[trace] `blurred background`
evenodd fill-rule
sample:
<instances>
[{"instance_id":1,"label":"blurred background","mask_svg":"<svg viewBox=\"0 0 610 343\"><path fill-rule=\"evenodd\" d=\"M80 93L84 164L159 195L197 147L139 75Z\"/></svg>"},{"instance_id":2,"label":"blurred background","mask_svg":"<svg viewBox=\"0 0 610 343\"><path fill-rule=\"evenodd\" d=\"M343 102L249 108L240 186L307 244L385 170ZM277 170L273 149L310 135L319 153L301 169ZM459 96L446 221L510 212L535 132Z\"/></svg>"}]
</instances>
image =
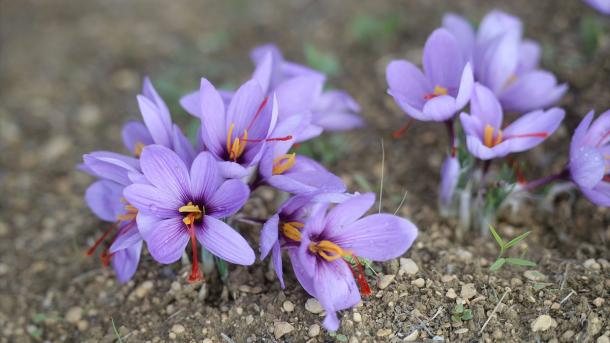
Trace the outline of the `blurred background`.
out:
<instances>
[{"instance_id":1,"label":"blurred background","mask_svg":"<svg viewBox=\"0 0 610 343\"><path fill-rule=\"evenodd\" d=\"M236 87L250 76L253 68L248 51L262 43L276 42L287 58L327 72L330 86L347 89L361 105L368 127L333 138L327 135L306 149L347 181L351 191L377 191L381 173L380 140L386 141L386 210L394 211L405 189L410 190L402 214L412 217L424 231L439 221L436 212L436 188L445 145L442 127L418 123L402 140L393 140L390 133L404 123L405 117L386 93L385 67L392 58L406 58L419 64L425 39L441 22L442 15L448 11L459 13L476 23L491 9L500 8L523 18L526 36L540 41L544 48L543 65L572 87L561 104L569 111L562 130L529 156L533 178L544 168L560 168L565 162L569 134L590 108L602 111L610 107L609 20L579 1L536 0L490 1L433 1L429 0L325 1L301 0L283 1L132 1L110 0L86 1L0 0L0 328L0 340L58 340L107 336L110 312L128 322L118 299L106 303L109 292L118 292L109 271L100 271L97 262L83 256L84 249L100 231L100 224L85 206L82 195L91 178L75 170L84 153L94 150L123 150L119 132L124 121L139 118L136 100L143 76L148 75L170 107L175 121L194 130L193 121L177 104L181 95L198 87L199 79L204 76L220 87ZM559 224L542 217L540 227L564 227L570 238L572 233L567 227L584 228L590 220L605 230L606 214L585 203L579 204L587 219L570 218L571 222ZM53 321L52 313L61 318L76 305L92 319L75 330L63 320ZM541 245L553 250L564 244L554 239L541 238ZM595 241L597 236L583 231L579 234ZM578 256L578 249L564 252L568 257ZM90 316L101 305L105 313Z\"/></svg>"}]
</instances>

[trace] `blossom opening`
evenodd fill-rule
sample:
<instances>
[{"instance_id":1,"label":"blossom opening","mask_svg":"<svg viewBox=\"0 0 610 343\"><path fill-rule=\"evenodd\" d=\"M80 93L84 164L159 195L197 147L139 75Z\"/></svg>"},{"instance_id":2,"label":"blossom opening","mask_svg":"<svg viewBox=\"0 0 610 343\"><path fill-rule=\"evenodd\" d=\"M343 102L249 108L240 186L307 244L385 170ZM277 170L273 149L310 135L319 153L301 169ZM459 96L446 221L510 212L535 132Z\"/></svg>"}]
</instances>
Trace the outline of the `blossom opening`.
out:
<instances>
[{"instance_id":1,"label":"blossom opening","mask_svg":"<svg viewBox=\"0 0 610 343\"><path fill-rule=\"evenodd\" d=\"M248 136L248 131L244 130L241 140L238 136L232 141L232 135L235 125L236 124L232 123L231 124L228 131L226 145L227 151L229 155L229 159L236 161L243 153L245 149Z\"/></svg>"},{"instance_id":2,"label":"blossom opening","mask_svg":"<svg viewBox=\"0 0 610 343\"><path fill-rule=\"evenodd\" d=\"M277 175L282 174L293 167L296 162L296 156L295 152L290 154L284 154L278 157L273 160L273 165L272 174Z\"/></svg>"},{"instance_id":3,"label":"blossom opening","mask_svg":"<svg viewBox=\"0 0 610 343\"><path fill-rule=\"evenodd\" d=\"M301 234L300 229L304 228L304 224L299 222L294 221L292 222L287 222L282 224L281 227L282 232L285 237L289 239L298 242L302 241L301 240Z\"/></svg>"},{"instance_id":4,"label":"blossom opening","mask_svg":"<svg viewBox=\"0 0 610 343\"><path fill-rule=\"evenodd\" d=\"M183 222L187 225L192 225L195 221L200 220L201 220L203 216L205 213L205 208L200 209L198 205L194 205L190 200L188 204L181 207L177 210L181 213L189 213L183 218Z\"/></svg>"},{"instance_id":5,"label":"blossom opening","mask_svg":"<svg viewBox=\"0 0 610 343\"><path fill-rule=\"evenodd\" d=\"M134 153L135 157L139 158L145 146L146 145L141 142L139 142L135 144L134 149Z\"/></svg>"},{"instance_id":6,"label":"blossom opening","mask_svg":"<svg viewBox=\"0 0 610 343\"><path fill-rule=\"evenodd\" d=\"M434 89L433 93L426 94L423 98L426 100L429 100L442 95L447 95L448 93L448 89L444 87L437 85L434 88Z\"/></svg>"},{"instance_id":7,"label":"blossom opening","mask_svg":"<svg viewBox=\"0 0 610 343\"><path fill-rule=\"evenodd\" d=\"M496 129L494 129L491 125L487 124L486 125L484 129L484 138L483 142L486 147L492 148L502 142L502 131L501 129L497 129L497 133L494 140L494 133Z\"/></svg>"},{"instance_id":8,"label":"blossom opening","mask_svg":"<svg viewBox=\"0 0 610 343\"><path fill-rule=\"evenodd\" d=\"M323 240L317 243L313 243L313 242L309 244L309 251L315 254L319 255L326 260L330 262L345 256L349 256L352 254L345 251L340 247L334 243L327 240Z\"/></svg>"}]
</instances>

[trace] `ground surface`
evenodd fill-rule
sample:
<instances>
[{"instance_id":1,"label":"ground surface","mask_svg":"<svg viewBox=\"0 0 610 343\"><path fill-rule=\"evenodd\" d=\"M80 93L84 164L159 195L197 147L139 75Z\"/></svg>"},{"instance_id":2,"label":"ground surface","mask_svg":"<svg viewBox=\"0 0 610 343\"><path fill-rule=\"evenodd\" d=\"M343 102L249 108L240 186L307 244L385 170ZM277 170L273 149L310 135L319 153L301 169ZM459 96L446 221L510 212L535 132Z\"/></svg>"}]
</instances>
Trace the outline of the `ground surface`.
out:
<instances>
[{"instance_id":1,"label":"ground surface","mask_svg":"<svg viewBox=\"0 0 610 343\"><path fill-rule=\"evenodd\" d=\"M390 133L405 120L385 92L384 69L389 59L400 56L418 61L425 38L448 9L476 19L497 5L524 18L527 34L545 45L545 64L572 86L562 104L569 112L563 128L542 148L528 154L528 177L539 175L548 158L554 158L553 171L562 166L570 133L589 108L610 109L610 48L608 19L600 17L579 1L463 1L452 3L429 1L320 2L312 1L269 2L109 1L4 1L0 2L0 275L0 342L56 341L109 342L118 340L112 323L124 342L159 341L214 342L332 341L369 342L442 339L446 341L501 341L608 342L610 309L609 211L596 208L580 197L560 196L552 213L528 203L516 215L503 217L498 230L509 238L531 229L526 256L538 263L538 273L524 275L524 269L508 268L494 275L487 270L498 252L489 236L474 232L459 238L455 222L437 216L435 193L445 141L440 127L419 123L401 140L392 139ZM133 281L119 286L109 269L102 269L97 259L84 257L85 248L99 235L102 225L85 206L82 195L91 179L74 168L86 151L121 148L119 129L125 120L138 117L135 98L142 75L149 74L176 109L177 93L195 88L203 75L220 84L234 85L250 74L249 48L270 41L278 42L292 60L304 61L303 45L307 43L338 58L342 70L330 82L349 90L361 104L369 127L340 136L341 155L329 159L328 167L345 179L352 191L376 190L381 176L380 137L385 137L386 157L384 209L393 213L405 189L409 192L400 213L412 219L422 230L418 241L406 255L418 265L416 274L399 273L399 261L380 265L381 273L397 276L384 290L374 285L374 295L357 308L343 313L343 325L337 334L315 333L323 317L305 309L307 295L290 275L284 291L267 272L266 262L247 268L232 268L228 285L210 284L206 301L198 297L201 285L188 285L184 276L190 267L178 264L161 268L146 255ZM589 58L583 54L583 17L594 18L607 33L598 37L600 46ZM262 216L273 210L274 194L263 190L247 210ZM474 318L458 325L449 314L461 297ZM372 18L395 20L372 37L362 22ZM533 332L531 324L542 315L549 315L549 330ZM255 243L259 228L243 225L240 229ZM295 329L277 340L273 331L285 326L287 322ZM190 118L177 109L173 117L184 125ZM480 334L480 330L502 297L495 315Z\"/></svg>"}]
</instances>

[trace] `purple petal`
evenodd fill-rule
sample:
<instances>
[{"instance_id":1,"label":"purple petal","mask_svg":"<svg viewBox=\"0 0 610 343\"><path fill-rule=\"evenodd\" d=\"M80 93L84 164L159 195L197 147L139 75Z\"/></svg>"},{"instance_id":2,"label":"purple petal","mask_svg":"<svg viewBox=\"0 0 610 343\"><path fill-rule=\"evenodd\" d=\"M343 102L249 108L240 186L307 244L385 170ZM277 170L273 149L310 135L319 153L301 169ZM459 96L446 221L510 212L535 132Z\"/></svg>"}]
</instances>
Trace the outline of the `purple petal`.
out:
<instances>
[{"instance_id":1,"label":"purple petal","mask_svg":"<svg viewBox=\"0 0 610 343\"><path fill-rule=\"evenodd\" d=\"M94 183L88 187L85 193L85 200L90 209L102 220L112 222L116 221L118 215L123 213L124 204L120 202L124 186L118 184L114 182L106 180L101 180Z\"/></svg>"},{"instance_id":2,"label":"purple petal","mask_svg":"<svg viewBox=\"0 0 610 343\"><path fill-rule=\"evenodd\" d=\"M218 158L221 158L224 152L227 139L226 135L228 129L225 117L225 108L222 100L219 94L211 83L206 79L202 79L199 93L201 120L202 118L202 139L208 150Z\"/></svg>"},{"instance_id":3,"label":"purple petal","mask_svg":"<svg viewBox=\"0 0 610 343\"><path fill-rule=\"evenodd\" d=\"M155 143L168 147L171 147L171 126L168 128L159 109L153 102L144 96L138 94L137 98L141 114L145 124L149 132Z\"/></svg>"},{"instance_id":4,"label":"purple petal","mask_svg":"<svg viewBox=\"0 0 610 343\"><path fill-rule=\"evenodd\" d=\"M601 182L592 189L581 189L581 192L593 203L599 206L610 207L610 183L606 182Z\"/></svg>"},{"instance_id":5,"label":"purple petal","mask_svg":"<svg viewBox=\"0 0 610 343\"><path fill-rule=\"evenodd\" d=\"M296 138L296 142L303 142L316 137L320 135L323 131L323 128L319 126L312 124L310 124L300 132Z\"/></svg>"},{"instance_id":6,"label":"purple petal","mask_svg":"<svg viewBox=\"0 0 610 343\"><path fill-rule=\"evenodd\" d=\"M474 57L474 65L475 79L492 90L495 94L499 94L509 81L515 74L519 58L520 39L513 34L507 33L499 37L483 43L477 44Z\"/></svg>"},{"instance_id":7,"label":"purple petal","mask_svg":"<svg viewBox=\"0 0 610 343\"><path fill-rule=\"evenodd\" d=\"M164 264L170 264L180 259L190 239L187 227L183 222L181 216L176 216L176 217L163 220L154 228L151 231L146 239L148 249L152 257L158 262Z\"/></svg>"},{"instance_id":8,"label":"purple petal","mask_svg":"<svg viewBox=\"0 0 610 343\"><path fill-rule=\"evenodd\" d=\"M469 152L476 157L482 160L487 160L495 158L499 158L503 157L507 155L511 152L511 142L506 141L499 144L491 148L484 145L480 137L478 136L467 135L467 147Z\"/></svg>"},{"instance_id":9,"label":"purple petal","mask_svg":"<svg viewBox=\"0 0 610 343\"><path fill-rule=\"evenodd\" d=\"M194 201L202 201L210 199L221 185L223 180L220 174L218 163L208 152L201 152L195 159L191 167L190 173L191 183L191 193Z\"/></svg>"},{"instance_id":10,"label":"purple petal","mask_svg":"<svg viewBox=\"0 0 610 343\"><path fill-rule=\"evenodd\" d=\"M188 200L192 200L190 195L190 179L188 170L185 164L175 152L161 145L151 145L144 148L140 160L141 167L144 175L154 186L168 193L173 197L177 199Z\"/></svg>"},{"instance_id":11,"label":"purple petal","mask_svg":"<svg viewBox=\"0 0 610 343\"><path fill-rule=\"evenodd\" d=\"M428 39L424 47L423 58L423 67L426 77L432 82L432 86L440 86L450 89L455 89L459 86L464 66L466 61L458 44L454 36L445 29L441 28L435 30Z\"/></svg>"},{"instance_id":12,"label":"purple petal","mask_svg":"<svg viewBox=\"0 0 610 343\"><path fill-rule=\"evenodd\" d=\"M272 186L283 191L294 194L308 194L322 192L340 192L345 190L345 186L340 178L333 174L328 172L324 173L317 171L310 171L306 172L287 173L282 175L274 175L268 178L267 182Z\"/></svg>"},{"instance_id":13,"label":"purple petal","mask_svg":"<svg viewBox=\"0 0 610 343\"><path fill-rule=\"evenodd\" d=\"M130 152L135 154L137 144L149 145L154 143L152 138L147 128L143 123L136 121L130 121L124 125L122 131L122 136L123 142L125 146Z\"/></svg>"},{"instance_id":14,"label":"purple petal","mask_svg":"<svg viewBox=\"0 0 610 343\"><path fill-rule=\"evenodd\" d=\"M141 241L133 245L128 248L117 251L113 254L112 261L112 265L115 272L120 283L126 283L132 278L136 271L138 266L141 254L142 246L142 241Z\"/></svg>"},{"instance_id":15,"label":"purple petal","mask_svg":"<svg viewBox=\"0 0 610 343\"><path fill-rule=\"evenodd\" d=\"M184 162L187 166L191 165L196 154L194 148L190 142L177 125L174 125L173 130L173 149Z\"/></svg>"},{"instance_id":16,"label":"purple petal","mask_svg":"<svg viewBox=\"0 0 610 343\"><path fill-rule=\"evenodd\" d=\"M474 136L482 138L483 136L483 125L478 117L462 112L460 115L460 119L464 133L468 136Z\"/></svg>"},{"instance_id":17,"label":"purple petal","mask_svg":"<svg viewBox=\"0 0 610 343\"><path fill-rule=\"evenodd\" d=\"M355 101L346 91L326 91L320 96L314 105L314 112L315 124L322 127L326 130L335 131L344 131L364 126L364 122L362 118L355 113L360 112L360 107Z\"/></svg>"},{"instance_id":18,"label":"purple petal","mask_svg":"<svg viewBox=\"0 0 610 343\"><path fill-rule=\"evenodd\" d=\"M345 131L363 127L365 124L364 120L359 116L354 114L348 113L335 112L333 113L328 113L325 115L317 118L315 123L319 126L328 131Z\"/></svg>"},{"instance_id":19,"label":"purple petal","mask_svg":"<svg viewBox=\"0 0 610 343\"><path fill-rule=\"evenodd\" d=\"M474 84L474 77L471 65L470 63L467 63L464 68L461 79L459 89L456 96L456 111L460 110L470 101L473 90Z\"/></svg>"},{"instance_id":20,"label":"purple petal","mask_svg":"<svg viewBox=\"0 0 610 343\"><path fill-rule=\"evenodd\" d=\"M185 111L191 115L197 117L201 117L201 112L200 91L194 91L185 95L179 100L180 104Z\"/></svg>"},{"instance_id":21,"label":"purple petal","mask_svg":"<svg viewBox=\"0 0 610 343\"><path fill-rule=\"evenodd\" d=\"M98 177L116 182L122 185L127 185L132 183L128 176L129 172L139 172L140 166L140 162L135 158L111 152L101 151L98 151L83 155L84 165Z\"/></svg>"},{"instance_id":22,"label":"purple petal","mask_svg":"<svg viewBox=\"0 0 610 343\"><path fill-rule=\"evenodd\" d=\"M417 109L422 109L425 102L425 96L433 91L434 86L430 82L418 68L410 62L403 60L395 60L390 63L386 70L386 78L389 87L388 91L395 99L401 108L410 115L417 116L417 114L413 115L404 104Z\"/></svg>"},{"instance_id":23,"label":"purple petal","mask_svg":"<svg viewBox=\"0 0 610 343\"><path fill-rule=\"evenodd\" d=\"M315 293L313 277L309 275L305 267L301 263L298 253L298 249L295 248L287 249L287 250L291 263L293 271L297 279L305 291L310 295L315 297ZM313 262L315 265L315 260Z\"/></svg>"},{"instance_id":24,"label":"purple petal","mask_svg":"<svg viewBox=\"0 0 610 343\"><path fill-rule=\"evenodd\" d=\"M259 109L263 103L264 98L264 94L259 83L255 80L250 80L242 85L237 91L232 99L227 111L227 115L225 129L221 132L228 132L230 125L234 124L232 139L243 134L244 130L248 129L249 137L256 138L266 138L251 134L252 126L257 125L257 127L265 124Z\"/></svg>"},{"instance_id":25,"label":"purple petal","mask_svg":"<svg viewBox=\"0 0 610 343\"><path fill-rule=\"evenodd\" d=\"M417 228L409 221L403 218L396 216L382 213L367 216L353 223L345 225L345 229L327 238L344 249L351 251L357 256L362 257L376 261L384 261L401 256L407 251L417 236Z\"/></svg>"},{"instance_id":26,"label":"purple petal","mask_svg":"<svg viewBox=\"0 0 610 343\"><path fill-rule=\"evenodd\" d=\"M162 220L159 217L147 214L139 211L136 217L137 228L141 236L146 240L149 236L151 232L155 229Z\"/></svg>"},{"instance_id":27,"label":"purple petal","mask_svg":"<svg viewBox=\"0 0 610 343\"><path fill-rule=\"evenodd\" d=\"M152 83L148 77L145 77L143 83L142 94L154 104L158 110L159 118L163 124L167 132L171 132L172 125L171 118L169 110L167 106L154 87Z\"/></svg>"},{"instance_id":28,"label":"purple petal","mask_svg":"<svg viewBox=\"0 0 610 343\"><path fill-rule=\"evenodd\" d=\"M527 113L508 126L503 132L504 142L511 142L511 152L519 152L528 150L541 143L548 137L553 134L560 125L565 115L565 110L557 108L553 108L546 111L538 111ZM543 134L546 136L540 137L535 134Z\"/></svg>"},{"instance_id":29,"label":"purple petal","mask_svg":"<svg viewBox=\"0 0 610 343\"><path fill-rule=\"evenodd\" d=\"M272 260L273 266L279 281L280 281L281 288L284 289L285 285L283 277L283 267L281 251L279 242L275 242L277 243L273 245L272 256Z\"/></svg>"},{"instance_id":30,"label":"purple petal","mask_svg":"<svg viewBox=\"0 0 610 343\"><path fill-rule=\"evenodd\" d=\"M580 188L591 189L601 181L605 174L605 160L598 150L594 148L586 146L581 146L580 149L570 156L570 162L569 166L572 179Z\"/></svg>"},{"instance_id":31,"label":"purple petal","mask_svg":"<svg viewBox=\"0 0 610 343\"><path fill-rule=\"evenodd\" d=\"M595 113L592 109L582 120L579 124L574 133L571 141L570 148L570 156L571 158L577 154L581 146L585 144L585 140L588 130L593 119L595 114Z\"/></svg>"},{"instance_id":32,"label":"purple petal","mask_svg":"<svg viewBox=\"0 0 610 343\"><path fill-rule=\"evenodd\" d=\"M457 111L455 98L447 95L441 95L443 96L438 96L427 101L425 104L422 112L430 119L427 120L440 121L445 121L451 118Z\"/></svg>"},{"instance_id":33,"label":"purple petal","mask_svg":"<svg viewBox=\"0 0 610 343\"><path fill-rule=\"evenodd\" d=\"M251 78L258 81L264 93L268 92L270 88L271 79L273 74L274 68L274 64L273 57L273 53L268 50L258 62Z\"/></svg>"},{"instance_id":34,"label":"purple petal","mask_svg":"<svg viewBox=\"0 0 610 343\"><path fill-rule=\"evenodd\" d=\"M109 252L114 253L121 250L126 249L142 241L143 239L138 229L135 221L131 221L123 224L119 228L119 233L110 247Z\"/></svg>"},{"instance_id":35,"label":"purple petal","mask_svg":"<svg viewBox=\"0 0 610 343\"><path fill-rule=\"evenodd\" d=\"M243 265L250 265L254 263L255 259L254 252L243 237L236 231L225 223L206 214L204 217L203 226L197 227L196 232L197 238L201 244L214 255L228 262Z\"/></svg>"},{"instance_id":36,"label":"purple petal","mask_svg":"<svg viewBox=\"0 0 610 343\"><path fill-rule=\"evenodd\" d=\"M218 166L220 174L223 178L230 179L240 179L248 176L250 172L250 168L245 168L241 165L237 163L230 161L221 161L223 162L218 162Z\"/></svg>"},{"instance_id":37,"label":"purple petal","mask_svg":"<svg viewBox=\"0 0 610 343\"><path fill-rule=\"evenodd\" d=\"M584 143L588 145L598 147L604 145L608 143L610 139L610 109L600 115L591 125L588 130L584 139Z\"/></svg>"},{"instance_id":38,"label":"purple petal","mask_svg":"<svg viewBox=\"0 0 610 343\"><path fill-rule=\"evenodd\" d=\"M480 122L483 129L488 125L495 129L502 128L503 116L502 108L498 100L492 91L479 83L475 84L471 102L471 115L479 119Z\"/></svg>"},{"instance_id":39,"label":"purple petal","mask_svg":"<svg viewBox=\"0 0 610 343\"><path fill-rule=\"evenodd\" d=\"M557 102L564 95L568 88L567 84L558 85L555 76L549 72L538 70L521 75L500 94L500 100L504 109L508 111L521 113L536 110L543 109Z\"/></svg>"},{"instance_id":40,"label":"purple petal","mask_svg":"<svg viewBox=\"0 0 610 343\"><path fill-rule=\"evenodd\" d=\"M375 202L375 193L367 193L355 196L337 205L329 211L325 219L324 225L325 229L324 233L328 237L338 236L344 231L347 225L353 223L361 217L372 207Z\"/></svg>"},{"instance_id":41,"label":"purple petal","mask_svg":"<svg viewBox=\"0 0 610 343\"><path fill-rule=\"evenodd\" d=\"M508 33L520 38L522 34L522 24L519 18L501 11L494 10L488 13L482 20L478 30L477 39L480 41L484 41L496 38L500 35Z\"/></svg>"},{"instance_id":42,"label":"purple petal","mask_svg":"<svg viewBox=\"0 0 610 343\"><path fill-rule=\"evenodd\" d=\"M459 180L460 168L459 159L455 156L449 155L445 160L442 166L441 173L441 181L439 195L440 202L442 206L447 207L451 204L455 190Z\"/></svg>"},{"instance_id":43,"label":"purple petal","mask_svg":"<svg viewBox=\"0 0 610 343\"><path fill-rule=\"evenodd\" d=\"M130 204L137 208L139 212L161 218L168 218L179 215L177 209L186 204L182 200L169 193L163 191L151 185L141 184L133 184L125 188L123 194Z\"/></svg>"},{"instance_id":44,"label":"purple petal","mask_svg":"<svg viewBox=\"0 0 610 343\"><path fill-rule=\"evenodd\" d=\"M250 191L248 186L245 185L242 181L233 179L225 181L214 193L212 197L206 202L206 213L217 218L223 218L234 214L242 207L248 199Z\"/></svg>"},{"instance_id":45,"label":"purple petal","mask_svg":"<svg viewBox=\"0 0 610 343\"><path fill-rule=\"evenodd\" d=\"M443 16L442 22L442 26L450 32L456 39L463 51L463 56L470 60L474 46L475 38L475 34L474 30L472 26L467 20L460 16L452 13L448 13Z\"/></svg>"},{"instance_id":46,"label":"purple petal","mask_svg":"<svg viewBox=\"0 0 610 343\"><path fill-rule=\"evenodd\" d=\"M610 1L606 0L585 0L585 2L595 9L601 13L606 15L610 15Z\"/></svg>"},{"instance_id":47,"label":"purple petal","mask_svg":"<svg viewBox=\"0 0 610 343\"><path fill-rule=\"evenodd\" d=\"M280 118L284 118L310 110L322 93L322 88L325 80L321 77L308 75L295 77L281 83L275 90L279 108L279 114Z\"/></svg>"},{"instance_id":48,"label":"purple petal","mask_svg":"<svg viewBox=\"0 0 610 343\"><path fill-rule=\"evenodd\" d=\"M260 259L264 260L273 247L278 243L279 219L279 215L275 214L265 222L261 231L260 238Z\"/></svg>"},{"instance_id":49,"label":"purple petal","mask_svg":"<svg viewBox=\"0 0 610 343\"><path fill-rule=\"evenodd\" d=\"M517 71L517 76L527 72L531 71L537 68L539 64L541 53L541 49L540 45L536 42L531 40L525 40L521 43L520 52L520 56Z\"/></svg>"}]
</instances>

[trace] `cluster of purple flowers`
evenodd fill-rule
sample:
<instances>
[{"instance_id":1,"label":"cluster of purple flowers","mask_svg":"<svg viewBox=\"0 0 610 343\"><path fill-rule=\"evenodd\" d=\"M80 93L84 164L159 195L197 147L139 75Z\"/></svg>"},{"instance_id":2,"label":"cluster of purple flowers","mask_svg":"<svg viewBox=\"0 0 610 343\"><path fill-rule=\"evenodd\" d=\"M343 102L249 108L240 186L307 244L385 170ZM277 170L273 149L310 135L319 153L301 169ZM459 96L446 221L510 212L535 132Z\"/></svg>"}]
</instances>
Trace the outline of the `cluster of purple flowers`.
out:
<instances>
[{"instance_id":1,"label":"cluster of purple flowers","mask_svg":"<svg viewBox=\"0 0 610 343\"><path fill-rule=\"evenodd\" d=\"M468 21L456 14L445 14L441 27L431 33L423 50L423 72L413 64L404 60L392 61L387 67L386 76L389 87L388 92L407 115L417 120L443 122L447 124L449 135L449 154L441 168L440 207L450 207L459 181L464 178L464 170L457 155L461 142L471 156L483 161L483 175L488 171L490 160L503 158L510 154L526 151L540 144L558 129L565 115L564 109L551 106L559 101L569 88L566 84L559 84L553 74L539 68L541 49L537 42L523 38L523 24L518 18L500 11L492 11L485 16L476 31ZM603 150L610 139L610 116L607 111L587 130L594 114L589 114L580 125L573 138L569 163L561 173L517 186L516 190L525 190L559 179L571 179L593 203L610 206L610 179L607 175L609 154ZM464 135L461 141L455 133L456 120L460 126ZM505 113L514 118L509 125L505 120ZM457 115L468 103L470 113L463 112ZM599 5L605 1L587 1Z\"/></svg>"},{"instance_id":2,"label":"cluster of purple flowers","mask_svg":"<svg viewBox=\"0 0 610 343\"><path fill-rule=\"evenodd\" d=\"M202 78L200 89L183 97L181 103L185 110L202 121L196 144L192 144L172 121L168 108L148 79L144 80L142 92L137 98L143 121L125 124L122 134L125 145L132 156L103 151L86 154L81 169L98 178L86 191L86 203L100 219L114 223L88 251L91 256L102 242L107 244L101 255L104 265L112 265L120 282L127 282L136 272L144 241L151 256L160 264L178 262L190 245L192 256L191 282L203 280L204 276L199 267L198 249L204 248L216 257L234 264L251 265L255 260L255 253L246 240L226 220L238 212L250 198L251 191L264 184L292 195L264 225L260 237L261 260L272 252L273 265L283 288L282 251L288 255L297 278L305 290L320 301L326 310L325 328L335 331L340 325L335 312L352 306L360 301L359 285L363 294L370 293L359 258L375 261L383 261L400 256L410 247L417 235L417 228L408 220L389 214L365 215L375 201L374 194L348 194L341 179L313 160L292 152L295 144L316 137L324 131L349 130L363 125L357 104L345 91L324 91L325 75L301 65L286 61L275 46L267 45L255 49L251 55L256 67L252 77L234 92L217 90L208 80Z\"/></svg>"}]
</instances>

